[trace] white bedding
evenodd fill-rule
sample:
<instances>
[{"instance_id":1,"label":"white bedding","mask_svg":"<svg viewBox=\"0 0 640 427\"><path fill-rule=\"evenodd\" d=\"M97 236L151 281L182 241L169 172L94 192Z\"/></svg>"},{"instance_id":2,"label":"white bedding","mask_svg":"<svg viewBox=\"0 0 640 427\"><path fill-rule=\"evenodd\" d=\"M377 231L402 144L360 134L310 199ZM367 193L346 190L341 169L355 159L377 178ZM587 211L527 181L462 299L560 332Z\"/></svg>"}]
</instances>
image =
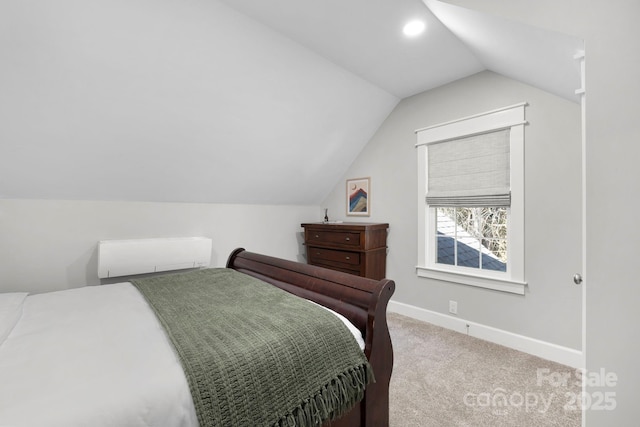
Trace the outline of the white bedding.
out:
<instances>
[{"instance_id":1,"label":"white bedding","mask_svg":"<svg viewBox=\"0 0 640 427\"><path fill-rule=\"evenodd\" d=\"M129 282L110 285L88 287L49 293L0 299L0 426L93 426L198 426L197 420L188 385L179 361L160 324L140 293ZM364 343L358 330L342 317L362 347ZM9 330L3 342L2 330Z\"/></svg>"}]
</instances>

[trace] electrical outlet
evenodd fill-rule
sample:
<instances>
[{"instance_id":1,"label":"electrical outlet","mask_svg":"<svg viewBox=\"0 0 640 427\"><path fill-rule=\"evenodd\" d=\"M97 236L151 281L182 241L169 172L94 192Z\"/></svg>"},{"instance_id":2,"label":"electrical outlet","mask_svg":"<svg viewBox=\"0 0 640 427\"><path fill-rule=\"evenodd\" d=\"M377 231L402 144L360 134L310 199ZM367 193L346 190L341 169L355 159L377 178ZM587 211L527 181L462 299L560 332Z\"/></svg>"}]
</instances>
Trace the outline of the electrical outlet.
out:
<instances>
[{"instance_id":1,"label":"electrical outlet","mask_svg":"<svg viewBox=\"0 0 640 427\"><path fill-rule=\"evenodd\" d=\"M458 309L456 301L450 300L449 303L449 312L452 314L457 314L457 309Z\"/></svg>"}]
</instances>

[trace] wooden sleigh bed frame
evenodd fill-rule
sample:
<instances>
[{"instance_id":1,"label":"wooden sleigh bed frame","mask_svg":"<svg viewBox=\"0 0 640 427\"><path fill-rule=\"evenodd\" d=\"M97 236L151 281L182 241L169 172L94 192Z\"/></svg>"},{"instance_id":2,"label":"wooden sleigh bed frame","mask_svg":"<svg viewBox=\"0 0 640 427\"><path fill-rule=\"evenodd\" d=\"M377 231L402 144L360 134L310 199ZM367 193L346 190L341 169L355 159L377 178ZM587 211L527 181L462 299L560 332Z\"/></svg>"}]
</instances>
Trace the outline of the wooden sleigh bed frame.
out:
<instances>
[{"instance_id":1,"label":"wooden sleigh bed frame","mask_svg":"<svg viewBox=\"0 0 640 427\"><path fill-rule=\"evenodd\" d=\"M236 300L224 299L235 290L226 288L233 285L249 292L246 278L224 269L205 270L176 275L170 274L126 279L108 286L91 286L35 295L22 292L0 296L0 330L0 402L0 425L108 426L187 425L210 425L223 413L205 404L213 399L210 387L216 388L222 371L232 380L237 372L245 372L241 366L225 371L226 362L217 365L210 359L225 355L205 343L228 339L240 342L252 341L245 336L234 339L233 320L220 325L216 316L207 317L207 310L215 311L216 299L229 308ZM324 427L389 426L389 385L393 363L392 346L386 320L387 305L395 287L394 282L386 279L378 281L327 269L236 249L228 258L227 267L329 308L347 318L364 337L364 353L373 371L375 382L367 384L363 399L336 420L325 422ZM280 360L283 349L291 347L247 346L253 360ZM247 304L258 308L273 291L257 285L253 299L247 297ZM330 346L318 346L316 351L310 342L297 356L319 359ZM357 357L361 377L353 376L353 381L363 380L366 375L360 350L352 347L350 352ZM240 400L247 395L246 390L224 385L224 389ZM277 384L278 390L295 389L292 377ZM342 337L347 348L350 343L347 335L321 331L324 337ZM303 301L291 310L304 321ZM299 337L307 340L313 328L308 326ZM196 376L203 386L191 387L189 381ZM300 421L305 425L315 422L304 413ZM321 370L322 360L316 360L309 368ZM174 316L176 306L190 315ZM255 323L247 322L245 327L260 328ZM204 304L195 304L193 298L201 298ZM344 362L352 363L353 359L345 356ZM309 394L298 393L301 399Z\"/></svg>"},{"instance_id":2,"label":"wooden sleigh bed frame","mask_svg":"<svg viewBox=\"0 0 640 427\"><path fill-rule=\"evenodd\" d=\"M241 248L233 251L227 260L227 267L260 279L298 296L314 301L343 315L362 332L365 342L365 354L374 371L375 381L367 387L363 400L344 416L326 425L333 427L376 426L385 427L389 426L389 385L393 364L393 350L386 319L387 304L395 289L395 284L392 280L384 279L379 281L305 264L249 252Z\"/></svg>"}]
</instances>

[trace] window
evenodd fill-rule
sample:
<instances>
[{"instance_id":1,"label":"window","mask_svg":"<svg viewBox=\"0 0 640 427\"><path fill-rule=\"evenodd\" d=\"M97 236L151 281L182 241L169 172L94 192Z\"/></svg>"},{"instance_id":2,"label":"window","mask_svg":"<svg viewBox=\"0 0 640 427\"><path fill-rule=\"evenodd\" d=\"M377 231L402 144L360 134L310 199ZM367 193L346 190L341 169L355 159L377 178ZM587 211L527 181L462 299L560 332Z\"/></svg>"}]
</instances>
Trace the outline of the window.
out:
<instances>
[{"instance_id":1,"label":"window","mask_svg":"<svg viewBox=\"0 0 640 427\"><path fill-rule=\"evenodd\" d=\"M415 131L419 139L417 144L419 180L419 244L417 272L419 276L516 293L524 294L524 151L524 110L526 103L516 105Z\"/></svg>"},{"instance_id":2,"label":"window","mask_svg":"<svg viewBox=\"0 0 640 427\"><path fill-rule=\"evenodd\" d=\"M471 268L471 269L507 272L507 217L508 213L506 208L480 208L454 207L452 208L436 208L436 263Z\"/></svg>"}]
</instances>

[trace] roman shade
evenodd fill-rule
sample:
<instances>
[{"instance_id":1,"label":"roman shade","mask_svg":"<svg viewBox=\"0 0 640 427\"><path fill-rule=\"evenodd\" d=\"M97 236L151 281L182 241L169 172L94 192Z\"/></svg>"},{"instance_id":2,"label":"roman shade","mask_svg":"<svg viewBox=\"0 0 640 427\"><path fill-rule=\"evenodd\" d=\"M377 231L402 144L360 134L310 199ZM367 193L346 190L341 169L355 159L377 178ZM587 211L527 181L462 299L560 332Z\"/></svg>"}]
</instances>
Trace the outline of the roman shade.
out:
<instances>
[{"instance_id":1,"label":"roman shade","mask_svg":"<svg viewBox=\"0 0 640 427\"><path fill-rule=\"evenodd\" d=\"M426 202L431 207L507 207L511 204L510 181L510 128L461 138L431 143L427 145L427 189Z\"/></svg>"}]
</instances>

